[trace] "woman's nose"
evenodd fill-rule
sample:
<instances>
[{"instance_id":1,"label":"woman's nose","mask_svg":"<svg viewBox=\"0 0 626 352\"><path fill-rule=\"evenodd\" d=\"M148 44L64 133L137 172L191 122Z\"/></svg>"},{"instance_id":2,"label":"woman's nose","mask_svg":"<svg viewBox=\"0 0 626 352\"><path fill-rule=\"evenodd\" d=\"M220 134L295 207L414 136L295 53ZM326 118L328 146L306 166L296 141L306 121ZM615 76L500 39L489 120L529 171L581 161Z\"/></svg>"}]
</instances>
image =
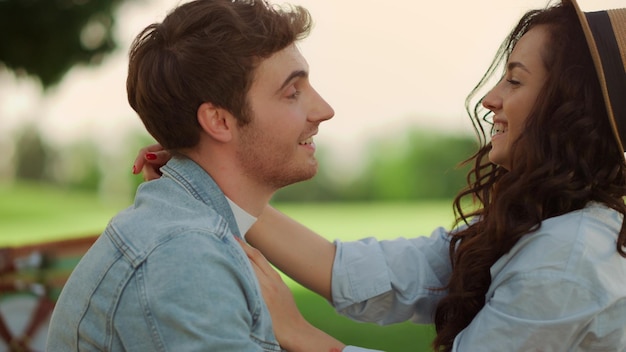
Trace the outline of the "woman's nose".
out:
<instances>
[{"instance_id":1,"label":"woman's nose","mask_svg":"<svg viewBox=\"0 0 626 352\"><path fill-rule=\"evenodd\" d=\"M497 94L497 86L493 88L485 95L485 96L482 101L482 106L491 111L493 111L498 110L501 106L501 99Z\"/></svg>"}]
</instances>

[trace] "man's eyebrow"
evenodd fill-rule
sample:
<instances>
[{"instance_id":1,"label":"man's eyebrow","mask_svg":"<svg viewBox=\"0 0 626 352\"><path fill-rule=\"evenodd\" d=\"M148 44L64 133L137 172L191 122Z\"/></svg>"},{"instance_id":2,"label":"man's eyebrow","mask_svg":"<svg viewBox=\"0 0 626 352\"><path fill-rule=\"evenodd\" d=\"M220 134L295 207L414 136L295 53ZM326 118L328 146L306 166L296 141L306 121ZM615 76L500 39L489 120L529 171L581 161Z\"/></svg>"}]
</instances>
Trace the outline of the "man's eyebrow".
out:
<instances>
[{"instance_id":1,"label":"man's eyebrow","mask_svg":"<svg viewBox=\"0 0 626 352\"><path fill-rule=\"evenodd\" d=\"M509 62L507 66L508 71L510 71L516 68L522 69L528 73L531 73L528 69L523 63L515 61L516 62Z\"/></svg>"},{"instance_id":2,"label":"man's eyebrow","mask_svg":"<svg viewBox=\"0 0 626 352\"><path fill-rule=\"evenodd\" d=\"M304 70L298 70L293 72L285 79L285 80L277 91L278 92L279 92L292 82L294 79L299 78L307 78L308 76L308 72Z\"/></svg>"}]
</instances>

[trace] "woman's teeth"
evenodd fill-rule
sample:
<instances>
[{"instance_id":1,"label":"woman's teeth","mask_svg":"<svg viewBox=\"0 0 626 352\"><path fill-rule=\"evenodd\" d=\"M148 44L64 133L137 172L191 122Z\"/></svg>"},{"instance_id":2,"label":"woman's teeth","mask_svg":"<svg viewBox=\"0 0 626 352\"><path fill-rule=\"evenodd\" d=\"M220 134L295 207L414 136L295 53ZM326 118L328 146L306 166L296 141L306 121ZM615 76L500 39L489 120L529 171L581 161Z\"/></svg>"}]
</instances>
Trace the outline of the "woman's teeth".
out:
<instances>
[{"instance_id":1,"label":"woman's teeth","mask_svg":"<svg viewBox=\"0 0 626 352\"><path fill-rule=\"evenodd\" d=\"M495 123L492 128L491 135L494 136L501 133L505 133L507 130L504 124L500 123Z\"/></svg>"}]
</instances>

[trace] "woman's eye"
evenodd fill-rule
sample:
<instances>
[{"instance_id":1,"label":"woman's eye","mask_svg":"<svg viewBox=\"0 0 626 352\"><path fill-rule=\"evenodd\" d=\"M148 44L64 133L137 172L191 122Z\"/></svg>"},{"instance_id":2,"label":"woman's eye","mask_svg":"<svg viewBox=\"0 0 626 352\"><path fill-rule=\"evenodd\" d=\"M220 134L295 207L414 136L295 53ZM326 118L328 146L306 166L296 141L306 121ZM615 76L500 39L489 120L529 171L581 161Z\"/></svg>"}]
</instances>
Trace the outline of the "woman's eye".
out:
<instances>
[{"instance_id":1,"label":"woman's eye","mask_svg":"<svg viewBox=\"0 0 626 352\"><path fill-rule=\"evenodd\" d=\"M512 79L507 79L507 82L510 84L515 86L520 85L520 82L516 80Z\"/></svg>"}]
</instances>

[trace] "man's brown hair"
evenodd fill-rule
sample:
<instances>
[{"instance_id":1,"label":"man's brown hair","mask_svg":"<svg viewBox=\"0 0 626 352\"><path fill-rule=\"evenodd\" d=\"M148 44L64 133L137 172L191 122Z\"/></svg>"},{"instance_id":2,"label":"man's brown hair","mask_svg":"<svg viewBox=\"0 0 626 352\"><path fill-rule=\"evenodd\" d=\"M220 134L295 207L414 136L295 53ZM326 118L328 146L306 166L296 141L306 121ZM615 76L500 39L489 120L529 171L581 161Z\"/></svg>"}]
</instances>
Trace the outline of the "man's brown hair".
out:
<instances>
[{"instance_id":1,"label":"man's brown hair","mask_svg":"<svg viewBox=\"0 0 626 352\"><path fill-rule=\"evenodd\" d=\"M200 129L196 115L198 107L206 101L227 110L239 119L241 125L248 123L250 118L246 97L254 76L254 72L260 61L285 48L296 41L307 36L312 25L310 13L300 6L279 7L260 0L196 0L177 7L162 22L149 25L135 39L130 50L127 83L127 92L130 105L138 114L148 131L164 148L173 150L192 147L198 143Z\"/></svg>"}]
</instances>

